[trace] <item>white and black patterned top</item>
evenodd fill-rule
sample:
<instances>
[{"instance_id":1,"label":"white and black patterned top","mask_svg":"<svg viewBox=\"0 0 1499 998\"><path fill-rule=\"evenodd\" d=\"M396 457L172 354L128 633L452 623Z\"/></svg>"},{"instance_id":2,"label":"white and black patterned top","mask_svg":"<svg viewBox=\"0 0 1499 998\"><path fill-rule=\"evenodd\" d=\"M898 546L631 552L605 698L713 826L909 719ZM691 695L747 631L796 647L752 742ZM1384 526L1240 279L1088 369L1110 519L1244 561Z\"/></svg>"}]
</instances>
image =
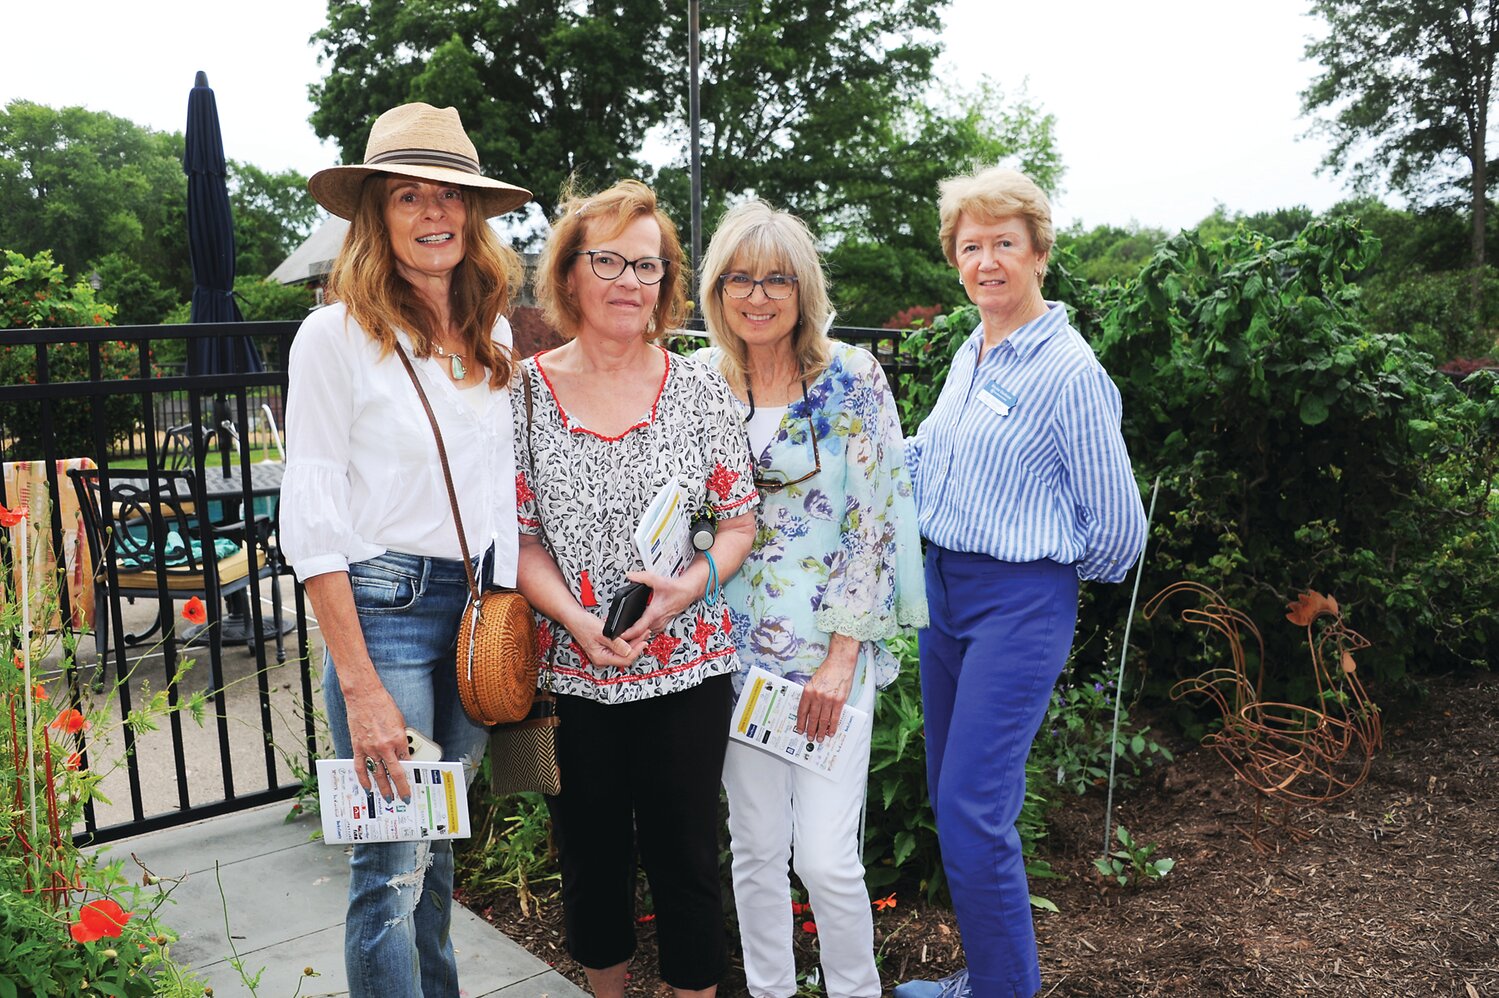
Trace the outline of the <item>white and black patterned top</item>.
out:
<instances>
[{"instance_id":1,"label":"white and black patterned top","mask_svg":"<svg viewBox=\"0 0 1499 998\"><path fill-rule=\"evenodd\" d=\"M559 404L547 378L545 353L522 364L534 399L529 438L524 404L515 405L518 519L521 533L538 534L542 520L550 552L579 603L602 617L626 573L644 568L631 538L648 503L673 475L686 484L692 510L709 503L724 519L752 513L759 501L751 476L742 417L723 378L702 363L663 351L667 367L651 409L621 435L609 439L575 423ZM737 672L739 664L724 603L707 606L701 599L684 610L628 670L598 666L586 659L563 627L538 615L539 650L545 664L558 640L550 684L553 691L610 703L634 701L690 688L713 676Z\"/></svg>"}]
</instances>

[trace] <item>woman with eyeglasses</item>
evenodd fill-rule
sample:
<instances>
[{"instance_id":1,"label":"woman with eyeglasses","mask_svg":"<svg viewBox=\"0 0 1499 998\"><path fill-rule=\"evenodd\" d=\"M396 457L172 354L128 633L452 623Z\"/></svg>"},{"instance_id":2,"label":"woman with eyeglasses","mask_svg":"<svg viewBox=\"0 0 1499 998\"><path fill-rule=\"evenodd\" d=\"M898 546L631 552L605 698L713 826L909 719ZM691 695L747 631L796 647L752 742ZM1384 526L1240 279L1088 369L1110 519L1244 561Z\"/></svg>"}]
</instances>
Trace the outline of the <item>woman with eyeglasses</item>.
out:
<instances>
[{"instance_id":1,"label":"woman with eyeglasses","mask_svg":"<svg viewBox=\"0 0 1499 998\"><path fill-rule=\"evenodd\" d=\"M750 460L762 499L755 538L744 565L726 587L734 638L745 670L754 665L802 684L796 730L819 742L836 732L846 704L872 714L876 689L893 681L899 665L884 643L903 625L924 626L927 620L914 506L896 407L880 366L871 353L827 338L833 314L815 245L801 220L752 200L726 213L706 252L700 294L712 346L697 355L722 373L737 397L748 432ZM835 781L738 742L729 745L723 774L729 800L733 882L749 993L757 998L789 998L797 992L788 860L807 887L818 927L823 980L830 998L864 998L882 993L873 950L873 921L858 841L868 773L870 725L844 747Z\"/></svg>"},{"instance_id":2,"label":"woman with eyeglasses","mask_svg":"<svg viewBox=\"0 0 1499 998\"><path fill-rule=\"evenodd\" d=\"M741 420L729 388L707 365L665 351L656 342L686 316L686 282L676 229L646 185L628 179L588 198L566 190L538 269L536 294L548 320L569 342L523 362L530 403L515 406L520 538L519 588L539 613L543 679L557 695L560 795L548 799L561 864L566 944L600 998L622 997L635 939L635 869L637 850L654 899L661 977L678 995L712 995L727 965L718 863L718 792L732 704L731 676L739 667L719 584L737 571L753 539L756 502ZM716 516L716 539L707 553L688 550L681 574L646 572L634 535L649 503L675 482L681 508ZM632 581L650 586L651 599L640 619L613 638L604 636L604 615L616 593Z\"/></svg>"}]
</instances>

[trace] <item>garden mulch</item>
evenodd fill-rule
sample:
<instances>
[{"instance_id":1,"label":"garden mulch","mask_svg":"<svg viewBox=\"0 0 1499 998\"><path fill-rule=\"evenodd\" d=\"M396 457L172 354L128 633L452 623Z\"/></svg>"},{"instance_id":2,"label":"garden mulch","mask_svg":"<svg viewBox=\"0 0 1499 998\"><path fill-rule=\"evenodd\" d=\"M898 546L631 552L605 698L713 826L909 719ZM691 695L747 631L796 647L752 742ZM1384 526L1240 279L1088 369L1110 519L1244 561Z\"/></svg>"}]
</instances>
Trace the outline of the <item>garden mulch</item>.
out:
<instances>
[{"instance_id":1,"label":"garden mulch","mask_svg":"<svg viewBox=\"0 0 1499 998\"><path fill-rule=\"evenodd\" d=\"M1292 811L1286 818L1267 806L1259 850L1247 839L1255 805L1215 753L1192 745L1180 746L1176 762L1159 766L1139 786L1116 795L1115 812L1139 842L1154 844L1177 865L1163 880L1140 888L1104 887L1091 866L1102 844L1103 794L1068 801L1055 815L1042 851L1062 880L1033 880L1032 889L1058 905L1058 913L1036 913L1045 996L1210 996L1268 998L1290 995L1499 998L1499 676L1481 673L1427 680L1427 697L1407 703L1384 703L1385 743L1363 788L1322 808ZM877 943L886 989L903 979L939 976L962 964L960 940L952 913L909 890L897 890L897 905L876 914ZM581 985L585 978L562 949L561 904L555 900L524 916L513 896L465 900L507 934ZM654 932L643 922L629 990L632 995L669 995L656 978ZM815 935L798 930L798 962L803 970L816 965ZM719 992L727 996L745 995L742 966L736 961Z\"/></svg>"}]
</instances>

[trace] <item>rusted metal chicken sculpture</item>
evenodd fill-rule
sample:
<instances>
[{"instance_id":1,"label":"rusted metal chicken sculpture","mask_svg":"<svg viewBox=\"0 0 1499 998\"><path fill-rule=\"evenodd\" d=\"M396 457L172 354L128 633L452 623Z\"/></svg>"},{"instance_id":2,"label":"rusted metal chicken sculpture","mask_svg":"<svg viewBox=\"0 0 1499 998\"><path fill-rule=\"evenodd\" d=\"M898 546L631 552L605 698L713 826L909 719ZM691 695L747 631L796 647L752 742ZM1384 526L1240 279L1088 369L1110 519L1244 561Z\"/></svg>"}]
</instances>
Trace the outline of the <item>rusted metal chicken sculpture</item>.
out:
<instances>
[{"instance_id":1,"label":"rusted metal chicken sculpture","mask_svg":"<svg viewBox=\"0 0 1499 998\"><path fill-rule=\"evenodd\" d=\"M1261 632L1245 614L1227 605L1213 589L1185 580L1160 591L1143 610L1148 621L1175 594L1197 594L1201 605L1187 607L1178 614L1183 622L1219 633L1228 641L1232 664L1177 683L1171 692L1173 699L1199 695L1207 698L1223 714L1223 727L1202 739L1226 761L1238 778L1256 792L1255 821L1249 839L1256 848L1265 849L1259 838L1260 812L1266 798L1287 805L1320 805L1349 793L1367 778L1374 753L1382 746L1380 713L1358 679L1353 653L1370 646L1367 640L1344 625L1337 600L1314 591L1305 592L1288 606L1287 621L1305 628L1315 683L1315 699L1309 705L1267 701L1262 698L1265 648ZM1246 632L1259 648L1258 667L1252 684L1249 679L1244 636Z\"/></svg>"}]
</instances>

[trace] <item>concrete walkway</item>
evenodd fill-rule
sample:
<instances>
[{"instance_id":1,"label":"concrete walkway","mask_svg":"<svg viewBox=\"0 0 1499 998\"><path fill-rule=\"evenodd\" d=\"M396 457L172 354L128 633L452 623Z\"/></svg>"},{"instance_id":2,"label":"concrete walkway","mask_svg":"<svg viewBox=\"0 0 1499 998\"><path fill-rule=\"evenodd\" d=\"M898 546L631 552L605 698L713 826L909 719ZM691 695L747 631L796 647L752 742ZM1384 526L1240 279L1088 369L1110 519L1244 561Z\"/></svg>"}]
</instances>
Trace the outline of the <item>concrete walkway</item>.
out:
<instances>
[{"instance_id":1,"label":"concrete walkway","mask_svg":"<svg viewBox=\"0 0 1499 998\"><path fill-rule=\"evenodd\" d=\"M181 935L171 954L212 987L215 997L257 994L262 998L290 998L300 986L302 998L348 994L341 949L348 882L347 851L308 838L318 827L314 820L285 823L290 803L284 802L107 844L97 850L104 859L125 859L127 871L135 869L131 854L162 879L183 878L159 913L163 922ZM582 998L585 993L474 914L456 905L452 935L458 959L462 995L471 998L502 995L508 998ZM264 970L255 992L250 992L231 963L230 939L249 978ZM304 979L305 967L312 967L319 976Z\"/></svg>"}]
</instances>

